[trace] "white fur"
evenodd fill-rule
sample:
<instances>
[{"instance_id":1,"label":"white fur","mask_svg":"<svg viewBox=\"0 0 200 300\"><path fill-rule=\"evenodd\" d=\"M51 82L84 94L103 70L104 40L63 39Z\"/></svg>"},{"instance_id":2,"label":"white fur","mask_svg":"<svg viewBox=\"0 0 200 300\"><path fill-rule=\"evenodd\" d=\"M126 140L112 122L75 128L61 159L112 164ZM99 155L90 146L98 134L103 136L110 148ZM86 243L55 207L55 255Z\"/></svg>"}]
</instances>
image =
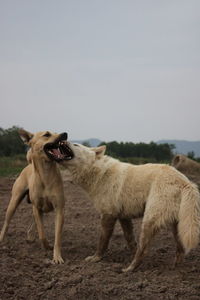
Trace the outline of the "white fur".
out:
<instances>
[{"instance_id":1,"label":"white fur","mask_svg":"<svg viewBox=\"0 0 200 300\"><path fill-rule=\"evenodd\" d=\"M75 145L68 143L75 155L73 159L64 163L67 168L71 173L74 181L85 189L89 194L97 210L102 214L107 214L119 217L137 217L144 214L143 224L150 224L157 230L162 227L178 222L178 234L186 253L198 245L200 229L200 196L197 187L193 184L181 173L174 168L170 166L162 164L155 164L135 165L124 163L105 155L105 146L94 148L89 148L82 145Z\"/></svg>"}]
</instances>

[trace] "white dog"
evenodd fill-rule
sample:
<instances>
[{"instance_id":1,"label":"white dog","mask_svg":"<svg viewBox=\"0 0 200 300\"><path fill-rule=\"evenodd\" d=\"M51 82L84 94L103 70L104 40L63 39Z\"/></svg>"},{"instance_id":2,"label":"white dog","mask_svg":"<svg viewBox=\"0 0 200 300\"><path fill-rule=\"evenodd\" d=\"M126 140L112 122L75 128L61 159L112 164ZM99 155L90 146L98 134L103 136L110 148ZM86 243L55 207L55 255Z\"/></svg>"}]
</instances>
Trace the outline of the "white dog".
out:
<instances>
[{"instance_id":1,"label":"white dog","mask_svg":"<svg viewBox=\"0 0 200 300\"><path fill-rule=\"evenodd\" d=\"M161 228L171 224L177 247L175 263L181 261L184 255L198 245L200 229L200 196L197 187L193 184L182 174L171 166L160 164L147 164L138 166L121 162L108 156L104 155L106 147L102 146L95 148L89 148L82 145L68 143L68 147L73 151L74 156L71 160L61 162L70 172L74 181L86 190L90 196L96 208L101 215L101 233L96 253L92 256L86 258L86 260L95 262L100 260L108 245L116 220L119 219L126 239L129 246L133 251L135 246L135 241L133 235L131 218L138 217L144 215L139 242L135 256L129 267L122 271L134 270L140 263L154 234Z\"/></svg>"}]
</instances>

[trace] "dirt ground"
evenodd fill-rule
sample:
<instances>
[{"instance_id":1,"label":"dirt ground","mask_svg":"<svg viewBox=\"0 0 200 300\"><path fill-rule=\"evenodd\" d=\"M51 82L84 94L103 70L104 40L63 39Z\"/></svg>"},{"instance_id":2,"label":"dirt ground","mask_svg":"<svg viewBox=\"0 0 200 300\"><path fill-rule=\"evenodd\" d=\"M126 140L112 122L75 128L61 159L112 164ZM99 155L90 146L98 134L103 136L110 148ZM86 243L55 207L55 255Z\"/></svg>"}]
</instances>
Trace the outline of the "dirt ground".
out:
<instances>
[{"instance_id":1,"label":"dirt ground","mask_svg":"<svg viewBox=\"0 0 200 300\"><path fill-rule=\"evenodd\" d=\"M103 260L98 263L85 263L84 258L95 252L99 227L99 218L86 194L81 189L70 183L65 182L66 205L62 249L63 257L66 262L62 265L51 265L52 251L45 252L40 247L38 240L32 243L26 243L26 230L32 219L31 205L23 201L17 211L11 223L6 239L0 246L0 300L13 299L43 299L57 300L68 299L149 299L168 299L195 300L200 299L200 247L190 253L183 263L173 270L172 265L175 252L175 245L170 231L164 230L155 237L150 250L139 269L135 272L123 274L120 269L130 264L131 254L126 246L120 226L117 224L108 250ZM13 179L5 178L0 178L0 227L2 227L6 209L9 201ZM45 216L45 225L47 236L52 245L54 240L54 213ZM141 220L134 220L134 230L137 239L139 233Z\"/></svg>"}]
</instances>

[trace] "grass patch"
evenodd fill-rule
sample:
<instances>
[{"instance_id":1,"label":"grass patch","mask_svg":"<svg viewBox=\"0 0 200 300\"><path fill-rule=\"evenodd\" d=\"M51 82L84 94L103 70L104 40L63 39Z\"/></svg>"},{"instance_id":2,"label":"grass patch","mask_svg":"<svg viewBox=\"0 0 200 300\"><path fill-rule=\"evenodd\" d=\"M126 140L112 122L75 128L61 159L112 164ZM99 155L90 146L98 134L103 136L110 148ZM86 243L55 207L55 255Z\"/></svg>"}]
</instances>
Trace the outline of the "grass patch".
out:
<instances>
[{"instance_id":1,"label":"grass patch","mask_svg":"<svg viewBox=\"0 0 200 300\"><path fill-rule=\"evenodd\" d=\"M6 177L13 176L19 174L26 165L27 165L26 156L22 154L18 155L12 156L1 156L0 159L0 177Z\"/></svg>"}]
</instances>

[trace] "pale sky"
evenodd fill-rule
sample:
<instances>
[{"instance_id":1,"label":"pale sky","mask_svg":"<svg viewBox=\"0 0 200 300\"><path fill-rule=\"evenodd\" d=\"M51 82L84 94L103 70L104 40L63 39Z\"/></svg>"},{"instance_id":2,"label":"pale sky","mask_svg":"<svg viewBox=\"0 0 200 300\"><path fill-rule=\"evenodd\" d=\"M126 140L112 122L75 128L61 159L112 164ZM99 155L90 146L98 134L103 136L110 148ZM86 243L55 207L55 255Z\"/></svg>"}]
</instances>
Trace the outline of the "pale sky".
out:
<instances>
[{"instance_id":1,"label":"pale sky","mask_svg":"<svg viewBox=\"0 0 200 300\"><path fill-rule=\"evenodd\" d=\"M6 0L0 0L0 127L6 128L16 125L33 132L44 130L59 132L67 131L70 139L86 139L94 137L106 141L118 141L147 142L168 139L200 140L200 0L194 0Z\"/></svg>"}]
</instances>

